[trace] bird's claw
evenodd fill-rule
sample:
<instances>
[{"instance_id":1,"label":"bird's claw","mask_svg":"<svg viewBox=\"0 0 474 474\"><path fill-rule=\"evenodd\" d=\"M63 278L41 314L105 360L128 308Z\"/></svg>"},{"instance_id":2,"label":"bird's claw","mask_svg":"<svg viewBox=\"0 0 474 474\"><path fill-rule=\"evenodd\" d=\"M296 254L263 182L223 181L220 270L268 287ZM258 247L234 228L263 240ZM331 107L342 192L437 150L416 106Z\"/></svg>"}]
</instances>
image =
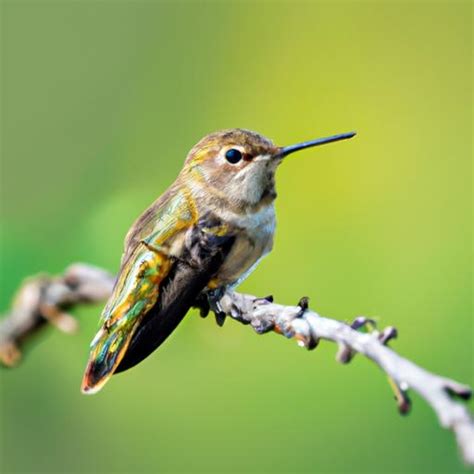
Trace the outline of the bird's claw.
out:
<instances>
[{"instance_id":1,"label":"bird's claw","mask_svg":"<svg viewBox=\"0 0 474 474\"><path fill-rule=\"evenodd\" d=\"M214 312L215 316L216 322L218 326L222 327L225 321L226 315L224 311L220 302L225 292L225 288L218 288L207 292L207 297L209 308Z\"/></svg>"},{"instance_id":2,"label":"bird's claw","mask_svg":"<svg viewBox=\"0 0 474 474\"><path fill-rule=\"evenodd\" d=\"M201 293L196 299L194 303L193 307L199 310L199 313L202 318L206 318L209 314L210 308L209 302L207 297L205 294Z\"/></svg>"},{"instance_id":3,"label":"bird's claw","mask_svg":"<svg viewBox=\"0 0 474 474\"><path fill-rule=\"evenodd\" d=\"M222 312L215 312L215 316L216 324L220 327L222 327L224 325L226 317L226 314Z\"/></svg>"}]
</instances>

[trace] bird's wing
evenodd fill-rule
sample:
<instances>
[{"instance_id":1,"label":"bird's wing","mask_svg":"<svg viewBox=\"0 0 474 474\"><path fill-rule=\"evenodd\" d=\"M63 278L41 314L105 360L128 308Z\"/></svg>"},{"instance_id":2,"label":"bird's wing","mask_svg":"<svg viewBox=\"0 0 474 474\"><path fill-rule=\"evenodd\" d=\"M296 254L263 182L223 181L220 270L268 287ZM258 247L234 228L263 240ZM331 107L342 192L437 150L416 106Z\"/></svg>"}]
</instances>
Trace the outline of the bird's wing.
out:
<instances>
[{"instance_id":1,"label":"bird's wing","mask_svg":"<svg viewBox=\"0 0 474 474\"><path fill-rule=\"evenodd\" d=\"M125 355L117 368L116 373L129 369L143 360L161 345L182 320L191 306L195 305L197 299L220 267L231 249L235 239L228 227L209 213L200 219L187 235L184 258L177 261L162 284L160 290L160 297L136 330Z\"/></svg>"},{"instance_id":2,"label":"bird's wing","mask_svg":"<svg viewBox=\"0 0 474 474\"><path fill-rule=\"evenodd\" d=\"M92 342L90 354L83 381L82 388L84 392L93 393L99 390L114 372L125 354L135 331L145 316L158 300L161 284L172 269L174 260L170 252L171 246L177 242L183 234L197 222L197 215L193 202L184 188L177 188L167 193L149 208L137 221L127 236L125 249L119 274L112 293L102 315L102 326Z\"/></svg>"}]
</instances>

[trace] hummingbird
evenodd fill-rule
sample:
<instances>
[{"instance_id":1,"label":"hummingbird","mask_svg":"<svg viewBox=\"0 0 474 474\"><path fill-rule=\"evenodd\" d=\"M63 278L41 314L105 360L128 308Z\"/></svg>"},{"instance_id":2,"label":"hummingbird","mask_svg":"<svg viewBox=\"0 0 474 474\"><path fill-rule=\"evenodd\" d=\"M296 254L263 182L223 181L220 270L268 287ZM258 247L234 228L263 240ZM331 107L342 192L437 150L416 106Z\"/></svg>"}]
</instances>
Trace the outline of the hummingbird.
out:
<instances>
[{"instance_id":1,"label":"hummingbird","mask_svg":"<svg viewBox=\"0 0 474 474\"><path fill-rule=\"evenodd\" d=\"M301 150L353 137L355 131L312 140L284 147L277 146L269 139L256 132L237 128L211 133L199 141L190 151L176 180L135 222L126 235L120 268L112 293L101 315L100 328L91 344L90 353L82 383L82 393L92 394L100 390L112 375L133 367L153 352L166 339L182 320L190 308L207 302L209 308L218 313L218 301L226 289L233 289L253 271L263 257L272 250L275 227L275 173L278 166L287 156Z\"/></svg>"}]
</instances>

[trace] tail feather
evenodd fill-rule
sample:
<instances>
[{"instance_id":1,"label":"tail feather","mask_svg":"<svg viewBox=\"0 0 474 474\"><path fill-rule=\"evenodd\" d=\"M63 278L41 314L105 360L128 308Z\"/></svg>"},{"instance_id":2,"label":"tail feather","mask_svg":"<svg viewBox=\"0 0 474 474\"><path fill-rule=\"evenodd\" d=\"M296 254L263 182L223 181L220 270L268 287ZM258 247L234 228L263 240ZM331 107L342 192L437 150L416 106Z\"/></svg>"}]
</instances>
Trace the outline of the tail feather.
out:
<instances>
[{"instance_id":1,"label":"tail feather","mask_svg":"<svg viewBox=\"0 0 474 474\"><path fill-rule=\"evenodd\" d=\"M116 328L111 332L104 328L100 330L93 342L89 360L86 367L81 387L82 392L86 394L92 394L96 393L100 390L113 374L123 358L131 341L133 331L126 327Z\"/></svg>"}]
</instances>

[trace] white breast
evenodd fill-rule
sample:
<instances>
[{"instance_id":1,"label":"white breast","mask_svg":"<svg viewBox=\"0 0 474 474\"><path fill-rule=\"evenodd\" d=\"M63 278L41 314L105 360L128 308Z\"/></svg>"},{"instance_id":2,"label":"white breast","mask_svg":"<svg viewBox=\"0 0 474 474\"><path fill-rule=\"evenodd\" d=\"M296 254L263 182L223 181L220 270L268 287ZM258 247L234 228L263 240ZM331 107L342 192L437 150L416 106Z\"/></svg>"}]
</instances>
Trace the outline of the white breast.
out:
<instances>
[{"instance_id":1,"label":"white breast","mask_svg":"<svg viewBox=\"0 0 474 474\"><path fill-rule=\"evenodd\" d=\"M256 212L243 215L228 210L217 212L218 216L224 221L236 229L236 240L217 277L221 285L228 285L235 286L245 279L253 270L257 265L261 258L267 254L272 248L273 244L273 236L276 223L274 205L270 204Z\"/></svg>"}]
</instances>

